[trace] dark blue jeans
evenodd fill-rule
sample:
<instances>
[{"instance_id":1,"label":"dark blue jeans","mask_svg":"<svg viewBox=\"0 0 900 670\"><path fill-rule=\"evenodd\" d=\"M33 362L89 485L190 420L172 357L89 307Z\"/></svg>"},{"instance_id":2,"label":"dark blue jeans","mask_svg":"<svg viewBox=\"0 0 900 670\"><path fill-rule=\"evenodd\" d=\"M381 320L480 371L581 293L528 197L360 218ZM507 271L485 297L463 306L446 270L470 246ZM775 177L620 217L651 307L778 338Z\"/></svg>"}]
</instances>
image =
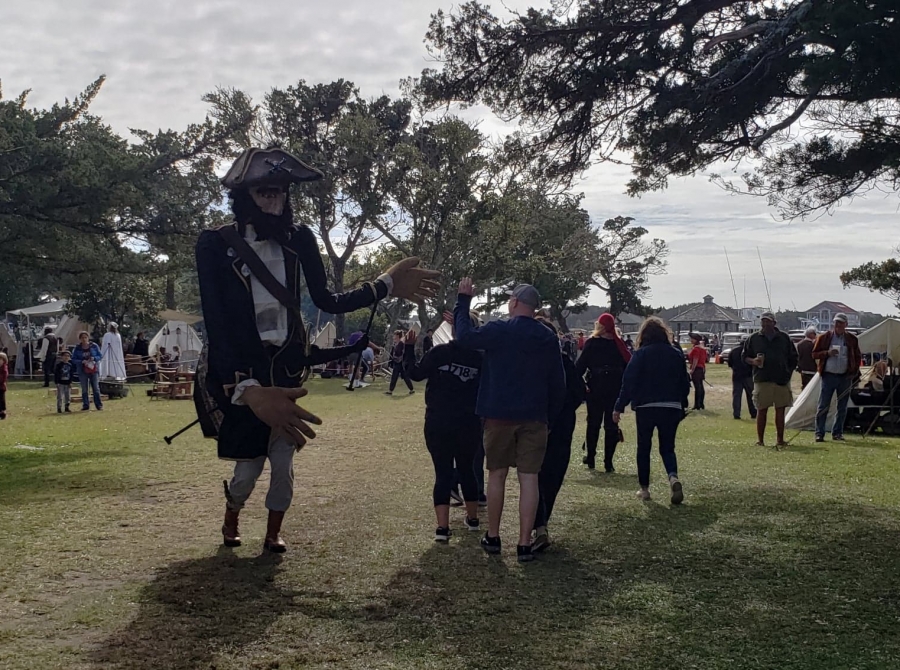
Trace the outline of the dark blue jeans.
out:
<instances>
[{"instance_id":1,"label":"dark blue jeans","mask_svg":"<svg viewBox=\"0 0 900 670\"><path fill-rule=\"evenodd\" d=\"M78 371L82 394L82 405L83 409L89 409L90 405L89 386L93 393L94 403L97 409L102 409L102 405L101 394L99 384L99 372L89 375L80 370Z\"/></svg>"},{"instance_id":2,"label":"dark blue jeans","mask_svg":"<svg viewBox=\"0 0 900 670\"><path fill-rule=\"evenodd\" d=\"M836 436L842 436L853 378L850 374L839 375L825 372L821 377L821 386L816 418L816 428L815 433L817 437L824 437L826 430L827 417L831 404L833 396L836 392L838 396L837 407L837 412L832 432Z\"/></svg>"},{"instance_id":3,"label":"dark blue jeans","mask_svg":"<svg viewBox=\"0 0 900 670\"><path fill-rule=\"evenodd\" d=\"M654 430L658 432L659 450L661 458L669 476L677 476L678 470L675 452L675 439L678 425L685 415L681 409L659 408L636 408L637 446L637 463L639 483L641 487L648 487L650 482L650 460Z\"/></svg>"}]
</instances>

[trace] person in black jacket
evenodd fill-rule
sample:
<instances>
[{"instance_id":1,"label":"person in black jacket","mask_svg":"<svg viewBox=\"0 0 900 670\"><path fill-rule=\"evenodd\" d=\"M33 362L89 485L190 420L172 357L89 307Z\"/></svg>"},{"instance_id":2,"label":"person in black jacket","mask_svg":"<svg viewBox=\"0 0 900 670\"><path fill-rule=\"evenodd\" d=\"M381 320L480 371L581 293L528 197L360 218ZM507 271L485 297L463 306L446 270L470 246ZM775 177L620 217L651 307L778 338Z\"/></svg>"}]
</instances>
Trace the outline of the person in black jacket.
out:
<instances>
[{"instance_id":1,"label":"person in black jacket","mask_svg":"<svg viewBox=\"0 0 900 670\"><path fill-rule=\"evenodd\" d=\"M309 345L300 310L284 303L300 302L302 277L315 306L330 313L347 313L391 296L418 301L436 294L438 272L421 269L417 258L407 258L373 281L353 291L334 295L329 289L317 239L309 227L294 225L289 198L290 185L321 179L324 175L281 149L251 149L243 152L221 182L230 192L235 224L201 232L196 249L200 293L209 349L201 355L201 368L207 367L197 383L209 394L194 393L199 417L206 420L204 434L218 439L218 457L237 461L232 479L225 486L227 504L222 532L225 546L239 546L238 516L269 459L272 477L266 502L269 513L264 548L278 553L287 550L279 532L286 512L293 498L293 453L316 435L309 424L321 424L321 420L295 404L307 391L300 388L312 365L330 361ZM275 296L257 273L281 285ZM269 272L250 270L255 257ZM358 352L367 345L366 338L360 338Z\"/></svg>"},{"instance_id":2,"label":"person in black jacket","mask_svg":"<svg viewBox=\"0 0 900 670\"><path fill-rule=\"evenodd\" d=\"M636 343L637 349L624 374L621 391L615 406L614 420L617 424L629 403L635 411L637 431L637 463L640 488L638 497L645 501L650 499L650 458L654 430L658 432L659 450L668 476L672 504L681 504L684 496L675 453L675 440L678 425L684 417L691 385L691 381L684 364L683 351L672 346L672 333L660 319L651 316L641 326Z\"/></svg>"},{"instance_id":3,"label":"person in black jacket","mask_svg":"<svg viewBox=\"0 0 900 670\"><path fill-rule=\"evenodd\" d=\"M415 391L409 376L406 361L406 345L404 341L404 335L402 330L398 330L394 332L393 341L390 352L390 357L392 369L392 373L389 388L385 393L387 395L392 395L398 380L402 377L409 390L411 396ZM413 351L413 365L415 360Z\"/></svg>"},{"instance_id":4,"label":"person in black jacket","mask_svg":"<svg viewBox=\"0 0 900 670\"><path fill-rule=\"evenodd\" d=\"M753 368L744 361L744 346L750 335L741 335L741 342L730 351L727 360L727 364L732 369L733 403L733 415L735 420L740 420L741 416L742 396L746 395L748 410L752 419L756 419L757 413L753 398Z\"/></svg>"},{"instance_id":5,"label":"person in black jacket","mask_svg":"<svg viewBox=\"0 0 900 670\"><path fill-rule=\"evenodd\" d=\"M599 318L591 338L586 341L584 348L576 364L576 372L583 377L587 374L588 393L587 398L588 422L586 440L587 453L583 461L592 471L595 467L595 461L601 426L604 430L604 465L607 473L614 472L613 459L619 439L619 429L612 420L613 409L621 386L623 372L632 355L615 331L615 320L611 314L605 313Z\"/></svg>"},{"instance_id":6,"label":"person in black jacket","mask_svg":"<svg viewBox=\"0 0 900 670\"><path fill-rule=\"evenodd\" d=\"M481 443L482 435L481 419L475 413L483 354L475 350L461 346L455 339L448 343L434 347L410 371L413 381L427 380L425 395L426 409L424 431L426 445L432 459L435 471L435 481L433 489L433 501L437 522L434 541L447 542L452 534L449 525L450 493L458 476L466 510L465 525L469 531L478 531L480 526L477 515L479 494L473 466L476 452ZM474 326L478 328L479 320L474 313L471 317Z\"/></svg>"},{"instance_id":7,"label":"person in black jacket","mask_svg":"<svg viewBox=\"0 0 900 670\"><path fill-rule=\"evenodd\" d=\"M539 501L534 526L535 537L532 546L533 553L542 551L551 545L549 533L547 529L558 494L565 478L571 457L571 445L576 423L576 412L585 399L586 391L583 377L579 375L572 360L565 352L561 352L566 381L566 396L562 410L551 424L547 442L547 448L539 476ZM556 328L551 322L543 318L536 319L555 333Z\"/></svg>"}]
</instances>

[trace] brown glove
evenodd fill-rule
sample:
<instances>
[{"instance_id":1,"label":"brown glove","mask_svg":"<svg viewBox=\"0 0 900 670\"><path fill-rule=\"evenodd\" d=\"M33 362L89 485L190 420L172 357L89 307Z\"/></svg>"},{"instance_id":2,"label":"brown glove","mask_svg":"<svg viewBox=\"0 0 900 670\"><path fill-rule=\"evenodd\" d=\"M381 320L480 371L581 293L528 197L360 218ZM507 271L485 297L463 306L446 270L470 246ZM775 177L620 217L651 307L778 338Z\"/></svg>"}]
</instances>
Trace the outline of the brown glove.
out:
<instances>
[{"instance_id":1,"label":"brown glove","mask_svg":"<svg viewBox=\"0 0 900 670\"><path fill-rule=\"evenodd\" d=\"M435 279L441 275L439 271L425 269L419 266L419 257L409 257L392 266L387 272L393 280L392 296L416 302L421 302L428 298L434 298L441 285Z\"/></svg>"}]
</instances>

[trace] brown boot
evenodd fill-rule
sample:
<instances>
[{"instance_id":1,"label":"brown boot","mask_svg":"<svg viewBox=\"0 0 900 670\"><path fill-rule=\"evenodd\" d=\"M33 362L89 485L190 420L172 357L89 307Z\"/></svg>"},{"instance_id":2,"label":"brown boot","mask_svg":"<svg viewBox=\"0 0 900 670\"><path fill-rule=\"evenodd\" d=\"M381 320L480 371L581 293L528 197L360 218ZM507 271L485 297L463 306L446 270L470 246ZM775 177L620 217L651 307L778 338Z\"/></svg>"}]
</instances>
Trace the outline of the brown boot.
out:
<instances>
[{"instance_id":1,"label":"brown boot","mask_svg":"<svg viewBox=\"0 0 900 670\"><path fill-rule=\"evenodd\" d=\"M239 533L238 525L239 511L233 510L226 508L224 523L222 527L223 541L225 547L237 547L241 546L241 539Z\"/></svg>"},{"instance_id":2,"label":"brown boot","mask_svg":"<svg viewBox=\"0 0 900 670\"><path fill-rule=\"evenodd\" d=\"M278 512L270 510L268 516L267 530L263 548L274 553L284 553L287 548L285 543L280 535L280 531L285 514L285 512Z\"/></svg>"}]
</instances>

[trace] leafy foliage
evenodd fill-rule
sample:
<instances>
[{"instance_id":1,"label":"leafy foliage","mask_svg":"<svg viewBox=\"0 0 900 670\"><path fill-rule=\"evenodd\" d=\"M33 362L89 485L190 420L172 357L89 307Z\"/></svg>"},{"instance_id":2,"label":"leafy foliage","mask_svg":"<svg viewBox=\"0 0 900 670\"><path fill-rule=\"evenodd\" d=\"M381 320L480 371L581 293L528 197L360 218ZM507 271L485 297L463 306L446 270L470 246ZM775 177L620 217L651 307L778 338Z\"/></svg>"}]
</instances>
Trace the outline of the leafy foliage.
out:
<instances>
[{"instance_id":1,"label":"leafy foliage","mask_svg":"<svg viewBox=\"0 0 900 670\"><path fill-rule=\"evenodd\" d=\"M900 127L897 122L900 75L894 48L900 38L895 2L788 0L574 0L543 9L533 8L504 21L478 1L465 2L452 12L433 15L426 42L443 67L425 70L416 91L426 105L436 106L451 101L487 104L506 120L520 119L532 135L531 150L544 159L546 175L567 181L596 159L619 161L625 152L633 157L632 195L664 188L670 175L692 175L720 161L759 160L759 169L746 173L743 186L725 185L766 197L788 217L803 216L834 205L858 192L881 186L895 188L900 177Z\"/></svg>"},{"instance_id":2,"label":"leafy foliage","mask_svg":"<svg viewBox=\"0 0 900 670\"><path fill-rule=\"evenodd\" d=\"M891 300L900 309L900 260L892 258L881 262L870 262L841 274L841 281L845 288L851 286L866 288L874 292L878 292Z\"/></svg>"}]
</instances>

